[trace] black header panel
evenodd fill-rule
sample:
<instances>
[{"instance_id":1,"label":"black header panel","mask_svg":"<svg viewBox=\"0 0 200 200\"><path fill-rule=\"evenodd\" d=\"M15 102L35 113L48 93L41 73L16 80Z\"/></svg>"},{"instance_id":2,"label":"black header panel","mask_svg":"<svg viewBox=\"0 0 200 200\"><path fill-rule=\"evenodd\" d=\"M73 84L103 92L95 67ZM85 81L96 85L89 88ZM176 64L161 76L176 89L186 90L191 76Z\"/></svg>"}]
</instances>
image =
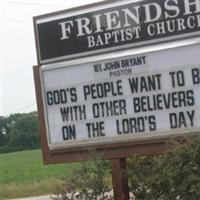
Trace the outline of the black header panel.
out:
<instances>
[{"instance_id":1,"label":"black header panel","mask_svg":"<svg viewBox=\"0 0 200 200\"><path fill-rule=\"evenodd\" d=\"M87 8L82 8L72 11L69 10L58 12L56 14L34 17L36 39L38 54L38 59L41 64L63 60L113 51L160 42L185 38L200 35L200 0L145 0L141 1L124 1L109 3L98 4Z\"/></svg>"}]
</instances>

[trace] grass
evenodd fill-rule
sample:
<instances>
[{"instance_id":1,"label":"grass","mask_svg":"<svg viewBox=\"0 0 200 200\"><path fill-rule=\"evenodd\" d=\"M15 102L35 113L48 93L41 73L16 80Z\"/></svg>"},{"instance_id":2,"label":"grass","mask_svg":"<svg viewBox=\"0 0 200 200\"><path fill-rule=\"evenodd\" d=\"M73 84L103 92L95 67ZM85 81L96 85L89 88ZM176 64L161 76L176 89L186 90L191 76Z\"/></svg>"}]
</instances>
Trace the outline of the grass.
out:
<instances>
[{"instance_id":1,"label":"grass","mask_svg":"<svg viewBox=\"0 0 200 200\"><path fill-rule=\"evenodd\" d=\"M56 191L56 189L62 187L64 180L71 168L79 164L68 164L54 165L44 166L42 162L42 156L40 150L35 150L33 151L27 151L5 154L0 154L0 200L6 199L24 197L40 195L49 194Z\"/></svg>"}]
</instances>

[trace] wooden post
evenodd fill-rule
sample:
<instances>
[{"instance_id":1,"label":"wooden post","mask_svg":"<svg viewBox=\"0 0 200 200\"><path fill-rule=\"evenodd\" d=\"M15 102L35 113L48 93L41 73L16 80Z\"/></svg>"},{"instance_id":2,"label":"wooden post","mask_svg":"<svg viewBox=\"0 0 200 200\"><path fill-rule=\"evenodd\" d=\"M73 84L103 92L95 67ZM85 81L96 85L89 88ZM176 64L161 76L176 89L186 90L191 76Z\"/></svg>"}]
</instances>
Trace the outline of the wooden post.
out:
<instances>
[{"instance_id":1,"label":"wooden post","mask_svg":"<svg viewBox=\"0 0 200 200\"><path fill-rule=\"evenodd\" d=\"M120 159L116 159L111 161L112 163L112 181L113 185L114 199L117 200L130 200L129 191L128 183L128 179L125 172L126 168L126 158L122 158Z\"/></svg>"}]
</instances>

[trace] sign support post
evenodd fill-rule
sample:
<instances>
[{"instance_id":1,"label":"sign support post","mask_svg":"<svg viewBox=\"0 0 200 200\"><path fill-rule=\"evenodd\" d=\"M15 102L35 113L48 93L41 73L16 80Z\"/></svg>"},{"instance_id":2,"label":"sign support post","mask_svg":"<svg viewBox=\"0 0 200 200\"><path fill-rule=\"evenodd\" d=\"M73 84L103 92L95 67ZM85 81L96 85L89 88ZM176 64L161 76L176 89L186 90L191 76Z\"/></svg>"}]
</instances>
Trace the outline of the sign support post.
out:
<instances>
[{"instance_id":1,"label":"sign support post","mask_svg":"<svg viewBox=\"0 0 200 200\"><path fill-rule=\"evenodd\" d=\"M126 158L119 158L121 159L116 159L111 161L112 165L112 180L114 196L116 200L128 200L130 199L129 192L128 182L128 178L124 172L126 171Z\"/></svg>"}]
</instances>

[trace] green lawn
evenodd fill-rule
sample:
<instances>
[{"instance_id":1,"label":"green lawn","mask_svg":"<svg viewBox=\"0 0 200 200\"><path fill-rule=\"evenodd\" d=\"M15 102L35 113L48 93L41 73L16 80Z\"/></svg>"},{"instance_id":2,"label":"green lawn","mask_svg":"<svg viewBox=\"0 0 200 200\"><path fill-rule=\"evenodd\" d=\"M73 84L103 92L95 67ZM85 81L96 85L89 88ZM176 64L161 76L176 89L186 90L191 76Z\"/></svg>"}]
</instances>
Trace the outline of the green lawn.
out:
<instances>
[{"instance_id":1,"label":"green lawn","mask_svg":"<svg viewBox=\"0 0 200 200\"><path fill-rule=\"evenodd\" d=\"M42 156L40 150L35 150L33 151L27 151L5 154L0 154L0 199L15 198L35 195L39 195L48 194L56 191L56 188L61 187L63 180L67 175L71 167L78 166L77 164L70 164L54 165L44 166L42 162Z\"/></svg>"}]
</instances>

